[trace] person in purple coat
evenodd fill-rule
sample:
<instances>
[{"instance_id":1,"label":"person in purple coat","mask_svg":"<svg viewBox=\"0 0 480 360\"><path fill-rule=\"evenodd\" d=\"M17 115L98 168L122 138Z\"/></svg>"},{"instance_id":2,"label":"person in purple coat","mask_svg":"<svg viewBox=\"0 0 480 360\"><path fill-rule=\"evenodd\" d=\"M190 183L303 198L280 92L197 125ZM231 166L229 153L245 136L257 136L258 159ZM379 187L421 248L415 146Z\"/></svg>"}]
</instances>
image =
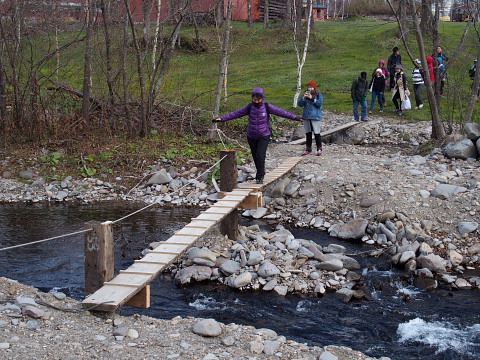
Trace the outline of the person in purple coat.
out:
<instances>
[{"instance_id":1,"label":"person in purple coat","mask_svg":"<svg viewBox=\"0 0 480 360\"><path fill-rule=\"evenodd\" d=\"M265 96L263 88L255 88L252 92L252 102L241 108L228 114L215 118L212 122L225 122L245 116L249 115L249 121L247 131L247 138L256 168L256 184L262 184L265 173L265 164L267 148L272 134L269 118L270 113L281 117L300 121L301 117L268 103L264 102Z\"/></svg>"}]
</instances>

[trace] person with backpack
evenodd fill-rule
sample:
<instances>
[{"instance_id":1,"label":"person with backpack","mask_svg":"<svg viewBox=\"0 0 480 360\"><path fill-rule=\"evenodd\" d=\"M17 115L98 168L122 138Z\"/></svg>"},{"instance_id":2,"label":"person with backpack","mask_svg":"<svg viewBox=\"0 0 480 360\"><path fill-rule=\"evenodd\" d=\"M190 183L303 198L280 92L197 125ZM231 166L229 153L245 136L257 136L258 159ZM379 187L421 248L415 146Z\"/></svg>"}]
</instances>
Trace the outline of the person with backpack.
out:
<instances>
[{"instance_id":1,"label":"person with backpack","mask_svg":"<svg viewBox=\"0 0 480 360\"><path fill-rule=\"evenodd\" d=\"M313 132L317 149L316 155L319 156L323 155L323 152L321 138L321 125L324 99L322 94L318 92L317 83L313 80L308 82L304 96L298 99L297 104L298 106L303 107L303 115L302 115L306 137L306 151L300 155L303 156L308 155L312 153L312 142L313 144L312 132Z\"/></svg>"},{"instance_id":2,"label":"person with backpack","mask_svg":"<svg viewBox=\"0 0 480 360\"><path fill-rule=\"evenodd\" d=\"M352 83L351 90L351 97L353 101L353 112L355 121L367 121L367 110L368 105L367 100L368 89L367 74L366 72L361 72L360 77L356 78ZM361 119L358 112L358 107L360 103L362 108Z\"/></svg>"},{"instance_id":3,"label":"person with backpack","mask_svg":"<svg viewBox=\"0 0 480 360\"><path fill-rule=\"evenodd\" d=\"M397 65L401 65L402 63L402 59L401 57L399 48L396 46L392 48L392 53L389 57L387 63L387 68L390 75L390 82L389 87L390 91L392 91L395 85L396 67Z\"/></svg>"},{"instance_id":4,"label":"person with backpack","mask_svg":"<svg viewBox=\"0 0 480 360\"><path fill-rule=\"evenodd\" d=\"M385 77L383 73L381 68L378 68L375 72L370 83L369 88L372 94L372 98L371 100L369 113L372 113L374 109L376 99L378 98L378 103L380 107L380 112L384 112L384 103L385 103L384 99L385 81Z\"/></svg>"},{"instance_id":5,"label":"person with backpack","mask_svg":"<svg viewBox=\"0 0 480 360\"><path fill-rule=\"evenodd\" d=\"M474 61L474 63L469 70L469 76L472 81L474 80L476 72L477 60L476 58Z\"/></svg>"},{"instance_id":6,"label":"person with backpack","mask_svg":"<svg viewBox=\"0 0 480 360\"><path fill-rule=\"evenodd\" d=\"M212 122L224 122L243 117L249 115L249 121L247 129L247 138L257 172L256 173L256 184L263 184L265 172L265 162L267 149L272 133L269 116L271 114L290 119L300 121L301 117L268 103L264 101L265 97L264 88L255 88L252 92L252 102L241 108L228 114L213 119Z\"/></svg>"}]
</instances>

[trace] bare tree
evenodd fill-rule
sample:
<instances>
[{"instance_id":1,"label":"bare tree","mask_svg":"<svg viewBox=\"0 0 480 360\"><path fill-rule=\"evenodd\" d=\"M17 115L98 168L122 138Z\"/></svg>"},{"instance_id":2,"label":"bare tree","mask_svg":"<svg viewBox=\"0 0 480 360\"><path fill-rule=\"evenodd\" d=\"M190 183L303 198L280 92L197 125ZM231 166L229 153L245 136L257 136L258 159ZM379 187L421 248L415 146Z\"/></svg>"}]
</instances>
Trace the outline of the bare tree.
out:
<instances>
[{"instance_id":1,"label":"bare tree","mask_svg":"<svg viewBox=\"0 0 480 360\"><path fill-rule=\"evenodd\" d=\"M247 23L249 28L252 28L253 26L252 8L252 0L247 0L247 13L248 18Z\"/></svg>"},{"instance_id":2,"label":"bare tree","mask_svg":"<svg viewBox=\"0 0 480 360\"><path fill-rule=\"evenodd\" d=\"M226 75L228 64L228 49L230 41L230 29L232 13L233 0L229 0L227 8L227 15L224 24L224 29L222 43L219 66L219 75L217 85L216 94L213 112L213 116L214 118L218 117L219 113L221 99L222 89L225 84ZM215 130L216 128L216 124L212 124L212 127L210 133L210 139L215 141L217 134Z\"/></svg>"},{"instance_id":3,"label":"bare tree","mask_svg":"<svg viewBox=\"0 0 480 360\"><path fill-rule=\"evenodd\" d=\"M294 0L286 0L285 3L285 11L282 24L284 28L288 28L288 29L292 28L292 22L293 24L292 17L294 2Z\"/></svg>"},{"instance_id":4,"label":"bare tree","mask_svg":"<svg viewBox=\"0 0 480 360\"><path fill-rule=\"evenodd\" d=\"M88 0L87 5L87 17L86 40L84 63L83 93L82 112L83 118L87 126L89 125L90 109L90 98L92 86L92 57L93 37L94 25L96 18L96 9L94 0Z\"/></svg>"},{"instance_id":5,"label":"bare tree","mask_svg":"<svg viewBox=\"0 0 480 360\"><path fill-rule=\"evenodd\" d=\"M308 8L308 12L306 30L305 41L304 39L303 49L300 49L299 44L299 34L297 30L297 26L294 26L294 32L293 37L297 60L297 89L295 94L293 103L293 107L297 108L297 103L302 87L302 70L305 63L308 50L310 34L311 30L310 22L312 21L313 1L312 0L308 0L307 4ZM295 21L297 21L297 17L295 13Z\"/></svg>"},{"instance_id":6,"label":"bare tree","mask_svg":"<svg viewBox=\"0 0 480 360\"><path fill-rule=\"evenodd\" d=\"M264 24L264 28L267 29L269 28L269 10L270 12L269 0L264 0L264 8L263 15L264 19L263 24Z\"/></svg>"},{"instance_id":7,"label":"bare tree","mask_svg":"<svg viewBox=\"0 0 480 360\"><path fill-rule=\"evenodd\" d=\"M432 120L432 138L439 140L443 140L445 137L445 130L440 115L440 103L438 97L436 97L430 82L429 76L424 76L426 90L431 112ZM426 58L425 44L422 32L420 28L420 21L418 17L418 11L416 7L415 1L410 2L412 17L413 15L413 24L415 27L415 33L418 46L420 53L423 69L428 72L428 68ZM409 48L406 34L408 30L406 23L402 17L402 16L406 16L406 10L399 13L394 7L391 0L387 0L387 1L396 17L399 28L401 38L408 54L412 61L414 58ZM401 8L405 9L407 2L406 0L399 0L403 3ZM422 3L422 11L431 11L431 9L424 8ZM438 39L433 39L434 42L438 43ZM428 0L424 0L426 3Z\"/></svg>"}]
</instances>

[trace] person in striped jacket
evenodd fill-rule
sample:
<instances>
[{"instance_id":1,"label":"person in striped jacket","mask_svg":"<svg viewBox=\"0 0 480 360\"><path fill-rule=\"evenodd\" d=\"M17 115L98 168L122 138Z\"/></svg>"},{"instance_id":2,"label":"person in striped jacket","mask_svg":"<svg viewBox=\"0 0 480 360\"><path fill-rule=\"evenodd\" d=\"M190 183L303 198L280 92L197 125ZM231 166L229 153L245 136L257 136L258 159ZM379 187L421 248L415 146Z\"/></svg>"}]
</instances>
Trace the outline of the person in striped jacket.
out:
<instances>
[{"instance_id":1,"label":"person in striped jacket","mask_svg":"<svg viewBox=\"0 0 480 360\"><path fill-rule=\"evenodd\" d=\"M423 74L423 70L421 67L421 63L420 59L415 59L414 62L414 66L415 66L412 73L412 79L414 87L414 93L415 97L416 105L415 109L422 109L423 107L422 95L424 84Z\"/></svg>"}]
</instances>

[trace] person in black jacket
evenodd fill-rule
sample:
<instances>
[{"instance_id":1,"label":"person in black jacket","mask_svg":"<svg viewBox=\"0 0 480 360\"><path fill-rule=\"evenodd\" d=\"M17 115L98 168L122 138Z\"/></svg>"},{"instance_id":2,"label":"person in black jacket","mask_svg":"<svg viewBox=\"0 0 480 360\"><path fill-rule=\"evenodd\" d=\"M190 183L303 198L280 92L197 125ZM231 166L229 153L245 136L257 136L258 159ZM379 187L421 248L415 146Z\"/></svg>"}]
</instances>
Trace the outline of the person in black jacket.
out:
<instances>
[{"instance_id":1,"label":"person in black jacket","mask_svg":"<svg viewBox=\"0 0 480 360\"><path fill-rule=\"evenodd\" d=\"M401 65L402 61L399 48L395 46L392 50L392 54L389 56L387 64L387 68L390 75L390 81L389 88L391 92L395 85L395 83L396 65Z\"/></svg>"},{"instance_id":2,"label":"person in black jacket","mask_svg":"<svg viewBox=\"0 0 480 360\"><path fill-rule=\"evenodd\" d=\"M380 112L383 112L384 108L384 99L385 81L385 77L383 73L381 68L378 68L375 72L370 83L369 88L372 93L372 99L370 105L370 109L369 113L372 113L374 109L376 99L378 98L378 102L380 106Z\"/></svg>"},{"instance_id":3,"label":"person in black jacket","mask_svg":"<svg viewBox=\"0 0 480 360\"><path fill-rule=\"evenodd\" d=\"M359 121L360 119L358 111L358 105L360 104L362 108L361 121L367 121L367 106L368 108L367 99L368 87L367 76L367 72L361 72L361 76L354 80L351 87L351 95L353 102L353 109L354 117L355 121Z\"/></svg>"}]
</instances>

